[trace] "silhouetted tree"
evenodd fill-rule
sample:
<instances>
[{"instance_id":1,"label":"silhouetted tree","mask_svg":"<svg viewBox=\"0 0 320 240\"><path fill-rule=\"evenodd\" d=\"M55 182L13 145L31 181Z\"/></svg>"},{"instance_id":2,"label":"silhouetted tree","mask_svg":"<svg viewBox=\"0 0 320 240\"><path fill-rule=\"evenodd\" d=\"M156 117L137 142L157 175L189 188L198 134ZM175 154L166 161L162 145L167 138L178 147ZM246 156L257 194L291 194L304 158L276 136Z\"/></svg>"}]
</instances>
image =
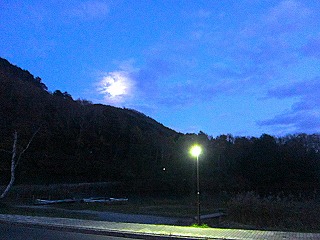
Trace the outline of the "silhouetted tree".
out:
<instances>
[{"instance_id":1,"label":"silhouetted tree","mask_svg":"<svg viewBox=\"0 0 320 240\"><path fill-rule=\"evenodd\" d=\"M8 193L12 187L15 181L16 175L16 169L21 159L22 155L26 152L30 145L34 137L37 133L39 130L38 128L38 130L34 132L34 133L30 139L25 147L20 149L18 147L18 135L17 131L14 132L13 137L13 145L11 153L11 159L10 176L10 180L8 184L0 196L0 199L3 199ZM5 151L8 152L10 151Z\"/></svg>"}]
</instances>

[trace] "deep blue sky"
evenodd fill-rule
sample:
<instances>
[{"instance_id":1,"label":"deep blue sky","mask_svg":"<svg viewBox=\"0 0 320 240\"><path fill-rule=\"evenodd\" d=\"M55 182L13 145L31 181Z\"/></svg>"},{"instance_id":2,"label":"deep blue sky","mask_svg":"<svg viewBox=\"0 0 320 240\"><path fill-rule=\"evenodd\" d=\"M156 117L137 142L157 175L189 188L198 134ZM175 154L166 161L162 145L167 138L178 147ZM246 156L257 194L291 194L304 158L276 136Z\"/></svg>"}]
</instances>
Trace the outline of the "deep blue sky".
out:
<instances>
[{"instance_id":1,"label":"deep blue sky","mask_svg":"<svg viewBox=\"0 0 320 240\"><path fill-rule=\"evenodd\" d=\"M263 133L281 136L290 133L319 133L320 129L320 0L227 0L223 1L195 0L139 0L135 1L117 0L89 0L85 1L73 0L64 1L56 0L0 0L0 56L40 77L52 92L57 89L68 92L76 99L81 98L94 102L135 109L180 132L203 132L213 136L229 133L238 136L258 136Z\"/></svg>"}]
</instances>

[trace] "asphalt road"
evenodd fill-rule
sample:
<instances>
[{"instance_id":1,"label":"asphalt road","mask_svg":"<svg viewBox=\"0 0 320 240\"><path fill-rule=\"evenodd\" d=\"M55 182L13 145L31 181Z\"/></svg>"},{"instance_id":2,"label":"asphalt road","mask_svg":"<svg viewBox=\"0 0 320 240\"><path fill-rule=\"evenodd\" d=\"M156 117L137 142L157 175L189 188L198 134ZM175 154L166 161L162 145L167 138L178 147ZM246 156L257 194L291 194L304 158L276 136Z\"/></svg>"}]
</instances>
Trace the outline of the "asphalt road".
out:
<instances>
[{"instance_id":1,"label":"asphalt road","mask_svg":"<svg viewBox=\"0 0 320 240\"><path fill-rule=\"evenodd\" d=\"M43 240L41 239L48 240L124 240L129 238L122 238L118 237L106 236L87 234L72 232L61 231L55 230L50 230L41 228L21 226L19 225L4 224L0 223L0 239L3 240Z\"/></svg>"}]
</instances>

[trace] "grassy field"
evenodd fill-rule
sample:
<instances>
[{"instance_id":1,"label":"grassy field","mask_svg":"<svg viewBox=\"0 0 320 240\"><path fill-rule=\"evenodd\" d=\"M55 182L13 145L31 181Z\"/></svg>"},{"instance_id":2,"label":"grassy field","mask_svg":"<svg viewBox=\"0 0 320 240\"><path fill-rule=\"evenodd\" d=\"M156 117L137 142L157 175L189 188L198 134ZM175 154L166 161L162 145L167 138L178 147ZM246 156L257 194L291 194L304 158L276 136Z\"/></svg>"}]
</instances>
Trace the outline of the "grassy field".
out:
<instances>
[{"instance_id":1,"label":"grassy field","mask_svg":"<svg viewBox=\"0 0 320 240\"><path fill-rule=\"evenodd\" d=\"M26 206L20 207L22 206L17 206L11 203L10 204L6 203L2 203L1 205L0 203L0 214L9 214L18 215L37 216L54 217L69 218L82 219L95 220L99 220L93 214L70 212L68 212L54 208L35 208Z\"/></svg>"},{"instance_id":2,"label":"grassy field","mask_svg":"<svg viewBox=\"0 0 320 240\"><path fill-rule=\"evenodd\" d=\"M140 214L154 215L161 216L172 217L193 218L197 213L196 202L190 197L160 197L137 197L136 196L129 198L128 202L124 204L115 204L93 203L82 203L60 204L55 206L62 209L75 210L84 210L105 211L125 213ZM202 214L207 214L219 211L215 204L208 204L203 201L201 210Z\"/></svg>"},{"instance_id":3,"label":"grassy field","mask_svg":"<svg viewBox=\"0 0 320 240\"><path fill-rule=\"evenodd\" d=\"M211 227L254 229L291 231L320 232L320 219L318 215L320 211L320 204L318 200L314 199L299 200L291 197L277 197L271 196L262 198L252 192L233 195L223 193L212 195L203 195L201 203L201 215L210 214L222 211L227 214L222 217L204 220L201 222ZM194 219L197 213L196 197L191 195L181 196L148 196L144 194L126 196L129 200L126 204L116 205L109 205L102 203L78 203L58 204L50 208L16 207L16 205L28 205L32 206L32 198L17 198L18 192L10 196L12 197L7 199L7 204L0 205L0 213L33 215L38 216L65 217L97 220L95 215L69 211L72 210L85 210L104 211L134 214L142 214L171 217ZM45 197L46 193L45 190L41 188L41 192ZM82 189L82 187L78 187L72 186L73 189ZM94 191L89 190L90 194L95 194ZM52 189L46 195L52 194ZM38 193L34 189L33 194ZM67 190L72 193L74 190Z\"/></svg>"}]
</instances>

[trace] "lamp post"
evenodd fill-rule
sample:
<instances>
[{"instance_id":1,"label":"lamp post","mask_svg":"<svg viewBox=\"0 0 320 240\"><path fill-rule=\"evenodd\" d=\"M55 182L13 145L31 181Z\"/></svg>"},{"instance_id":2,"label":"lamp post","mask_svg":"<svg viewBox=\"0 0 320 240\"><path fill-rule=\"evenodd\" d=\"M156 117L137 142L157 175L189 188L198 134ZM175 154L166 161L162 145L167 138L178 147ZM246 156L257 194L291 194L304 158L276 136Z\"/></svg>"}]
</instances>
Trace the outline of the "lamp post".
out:
<instances>
[{"instance_id":1,"label":"lamp post","mask_svg":"<svg viewBox=\"0 0 320 240\"><path fill-rule=\"evenodd\" d=\"M200 224L200 185L199 168L199 155L201 154L202 150L200 146L198 145L194 145L193 147L192 145L190 152L192 156L196 157L197 173L197 220L199 226Z\"/></svg>"}]
</instances>

